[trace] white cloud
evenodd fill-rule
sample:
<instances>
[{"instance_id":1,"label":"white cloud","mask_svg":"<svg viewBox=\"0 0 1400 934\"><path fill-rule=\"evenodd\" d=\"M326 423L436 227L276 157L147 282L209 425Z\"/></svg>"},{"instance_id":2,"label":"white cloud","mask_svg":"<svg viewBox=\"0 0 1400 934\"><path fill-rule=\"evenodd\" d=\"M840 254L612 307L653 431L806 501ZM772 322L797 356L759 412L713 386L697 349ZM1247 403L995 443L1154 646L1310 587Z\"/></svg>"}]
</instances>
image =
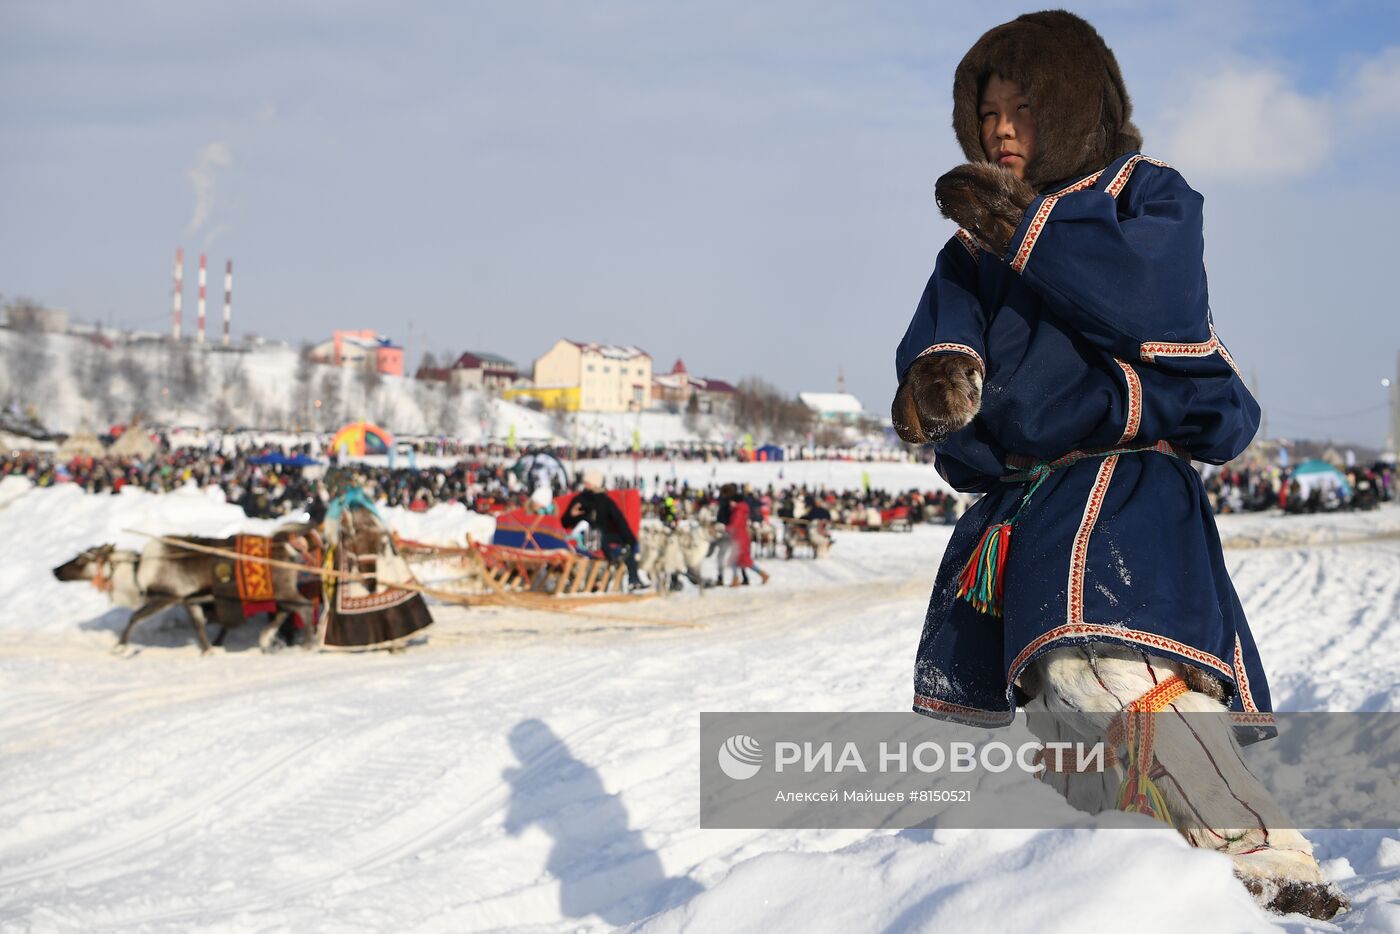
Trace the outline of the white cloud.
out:
<instances>
[{"instance_id":1,"label":"white cloud","mask_svg":"<svg viewBox=\"0 0 1400 934\"><path fill-rule=\"evenodd\" d=\"M194 164L188 171L187 176L193 189L194 203L191 218L186 231L187 235L191 235L203 228L208 221L216 200L216 177L220 170L228 168L232 163L232 151L228 144L223 142L211 142L201 150Z\"/></svg>"},{"instance_id":2,"label":"white cloud","mask_svg":"<svg viewBox=\"0 0 1400 934\"><path fill-rule=\"evenodd\" d=\"M1400 46L1393 46L1384 50L1372 59L1363 62L1352 79L1343 101L1346 112L1355 119L1363 121L1400 115Z\"/></svg>"},{"instance_id":3,"label":"white cloud","mask_svg":"<svg viewBox=\"0 0 1400 934\"><path fill-rule=\"evenodd\" d=\"M1165 148L1161 155L1192 177L1211 177L1219 179L1273 181L1305 176L1323 165L1331 154L1331 124L1327 99L1308 96L1294 89L1284 74L1267 66L1236 64L1187 83L1181 103L1163 113Z\"/></svg>"}]
</instances>

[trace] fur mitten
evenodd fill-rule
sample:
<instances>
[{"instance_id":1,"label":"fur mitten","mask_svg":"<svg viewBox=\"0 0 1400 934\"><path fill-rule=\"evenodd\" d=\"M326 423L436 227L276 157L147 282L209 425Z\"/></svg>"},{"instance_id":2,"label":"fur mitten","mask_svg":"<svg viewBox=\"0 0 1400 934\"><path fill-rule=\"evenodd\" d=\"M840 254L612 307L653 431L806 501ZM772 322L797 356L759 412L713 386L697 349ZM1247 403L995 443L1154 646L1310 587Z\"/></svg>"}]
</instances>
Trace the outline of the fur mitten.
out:
<instances>
[{"instance_id":1,"label":"fur mitten","mask_svg":"<svg viewBox=\"0 0 1400 934\"><path fill-rule=\"evenodd\" d=\"M892 408L892 423L900 438L911 444L941 443L951 433L968 425L979 412L983 375L979 362L974 358L961 353L933 354L916 359L909 369L897 392Z\"/></svg>"},{"instance_id":2,"label":"fur mitten","mask_svg":"<svg viewBox=\"0 0 1400 934\"><path fill-rule=\"evenodd\" d=\"M938 206L943 215L971 233L997 256L1005 254L1026 210L1037 196L1033 188L1010 172L990 164L967 163L954 169L937 179L935 193Z\"/></svg>"}]
</instances>

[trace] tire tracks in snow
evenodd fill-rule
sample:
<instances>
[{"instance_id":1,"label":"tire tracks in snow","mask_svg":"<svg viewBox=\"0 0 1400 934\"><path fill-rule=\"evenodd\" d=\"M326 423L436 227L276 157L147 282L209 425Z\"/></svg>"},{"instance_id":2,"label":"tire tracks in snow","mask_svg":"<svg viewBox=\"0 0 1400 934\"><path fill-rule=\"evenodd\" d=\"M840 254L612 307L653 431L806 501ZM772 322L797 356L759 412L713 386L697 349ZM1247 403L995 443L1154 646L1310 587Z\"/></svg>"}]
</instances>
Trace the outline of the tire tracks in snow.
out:
<instances>
[{"instance_id":1,"label":"tire tracks in snow","mask_svg":"<svg viewBox=\"0 0 1400 934\"><path fill-rule=\"evenodd\" d=\"M142 849L147 842L164 836L205 813L209 806L225 800L295 762L308 757L323 745L324 740L316 740L291 750L270 750L252 760L234 775L206 786L193 793L182 796L176 804L154 818L138 822L135 831L125 826L115 831L64 849L57 854L8 872L0 864L0 891L12 890L14 886L58 873L66 872Z\"/></svg>"}]
</instances>

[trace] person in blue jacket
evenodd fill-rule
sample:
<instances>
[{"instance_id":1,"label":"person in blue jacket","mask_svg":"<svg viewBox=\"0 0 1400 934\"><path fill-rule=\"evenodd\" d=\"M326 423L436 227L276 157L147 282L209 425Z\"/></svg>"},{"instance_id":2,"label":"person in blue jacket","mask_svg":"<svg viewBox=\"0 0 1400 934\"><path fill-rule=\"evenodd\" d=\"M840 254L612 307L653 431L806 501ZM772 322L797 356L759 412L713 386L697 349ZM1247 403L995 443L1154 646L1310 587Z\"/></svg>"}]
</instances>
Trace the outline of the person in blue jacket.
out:
<instances>
[{"instance_id":1,"label":"person in blue jacket","mask_svg":"<svg viewBox=\"0 0 1400 934\"><path fill-rule=\"evenodd\" d=\"M983 35L957 66L954 83L953 129L969 161L937 179L938 208L960 227L943 248L896 355L898 385L891 420L904 441L936 445L936 469L954 489L985 494L958 522L939 569L916 655L914 710L974 724L1008 723L1019 705L1078 718L1084 735L1106 735L1127 752L1118 805L1172 822L1192 843L1230 854L1246 887L1271 909L1329 918L1347 904L1323 879L1306 840L1287 825L1232 746L1271 735L1273 722L1265 671L1226 568L1206 493L1192 460L1220 465L1242 453L1258 429L1259 411L1213 321L1203 260L1202 198L1173 167L1145 155L1116 59L1092 26L1070 13L1057 11L1026 14ZM1136 712L1227 710L1234 725L1176 736L1162 717L1157 732L1122 730ZM1218 794L1206 782L1219 781L1241 806L1238 826L1228 831L1192 812L1191 794ZM1240 765L1220 776L1195 748Z\"/></svg>"}]
</instances>

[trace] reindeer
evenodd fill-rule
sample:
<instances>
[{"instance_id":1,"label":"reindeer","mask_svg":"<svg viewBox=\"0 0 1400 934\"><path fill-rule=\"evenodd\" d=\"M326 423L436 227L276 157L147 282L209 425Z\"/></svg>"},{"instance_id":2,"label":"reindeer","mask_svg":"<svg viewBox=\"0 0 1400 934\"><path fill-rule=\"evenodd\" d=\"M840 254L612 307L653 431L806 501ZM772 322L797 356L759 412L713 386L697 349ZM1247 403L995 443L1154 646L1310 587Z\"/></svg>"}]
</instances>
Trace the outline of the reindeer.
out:
<instances>
[{"instance_id":1,"label":"reindeer","mask_svg":"<svg viewBox=\"0 0 1400 934\"><path fill-rule=\"evenodd\" d=\"M659 592L664 594L671 592L673 579L682 574L703 591L704 581L702 566L711 546L711 541L703 526L692 528L671 528L649 527L643 528L639 544L639 568L645 571Z\"/></svg>"},{"instance_id":2,"label":"reindeer","mask_svg":"<svg viewBox=\"0 0 1400 934\"><path fill-rule=\"evenodd\" d=\"M212 650L207 631L206 608L224 594L229 559L179 547L179 541L233 552L236 540L187 537L154 541L138 552L106 544L90 548L52 571L60 582L86 580L109 595L116 605L134 609L116 647L125 648L137 623L173 606L182 606L190 618L203 653ZM310 621L313 602L298 591L299 570L270 567L276 609L258 634L261 649L270 651L273 636L294 611ZM309 531L305 526L282 528L273 537L272 558L295 562L300 553L292 541ZM217 642L221 643L228 629L242 622L241 614L216 613L216 621L223 626Z\"/></svg>"}]
</instances>

